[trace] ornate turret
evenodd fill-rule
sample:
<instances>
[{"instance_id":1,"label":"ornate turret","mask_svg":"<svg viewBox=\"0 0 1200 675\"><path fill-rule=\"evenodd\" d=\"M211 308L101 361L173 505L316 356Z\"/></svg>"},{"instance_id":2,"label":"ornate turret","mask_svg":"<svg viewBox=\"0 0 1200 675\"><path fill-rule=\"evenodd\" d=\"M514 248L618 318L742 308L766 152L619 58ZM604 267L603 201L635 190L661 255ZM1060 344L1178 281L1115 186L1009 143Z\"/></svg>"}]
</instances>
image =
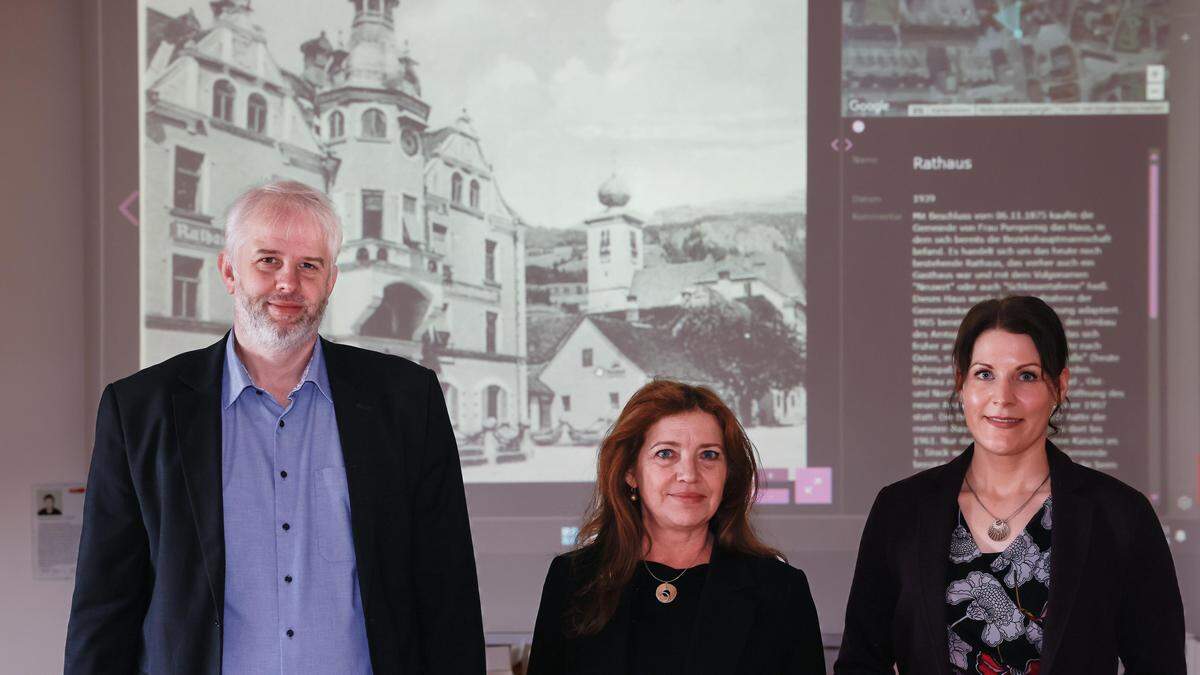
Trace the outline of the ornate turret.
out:
<instances>
[{"instance_id":1,"label":"ornate turret","mask_svg":"<svg viewBox=\"0 0 1200 675\"><path fill-rule=\"evenodd\" d=\"M318 87L323 86L327 81L327 71L333 52L333 47L323 30L318 37L311 39L303 43L300 48L304 56L304 78L311 84Z\"/></svg>"},{"instance_id":2,"label":"ornate turret","mask_svg":"<svg viewBox=\"0 0 1200 675\"><path fill-rule=\"evenodd\" d=\"M345 66L348 82L353 85L370 87L391 88L402 78L400 54L395 40L394 11L400 0L349 0L356 6Z\"/></svg>"},{"instance_id":3,"label":"ornate turret","mask_svg":"<svg viewBox=\"0 0 1200 675\"><path fill-rule=\"evenodd\" d=\"M399 59L400 69L399 81L395 83L397 88L415 97L420 97L421 93L421 87L419 78L416 71L417 62L412 58L408 43L406 40Z\"/></svg>"},{"instance_id":4,"label":"ornate turret","mask_svg":"<svg viewBox=\"0 0 1200 675\"><path fill-rule=\"evenodd\" d=\"M214 20L224 19L239 22L248 22L248 15L252 12L250 0L213 0L210 4Z\"/></svg>"}]
</instances>

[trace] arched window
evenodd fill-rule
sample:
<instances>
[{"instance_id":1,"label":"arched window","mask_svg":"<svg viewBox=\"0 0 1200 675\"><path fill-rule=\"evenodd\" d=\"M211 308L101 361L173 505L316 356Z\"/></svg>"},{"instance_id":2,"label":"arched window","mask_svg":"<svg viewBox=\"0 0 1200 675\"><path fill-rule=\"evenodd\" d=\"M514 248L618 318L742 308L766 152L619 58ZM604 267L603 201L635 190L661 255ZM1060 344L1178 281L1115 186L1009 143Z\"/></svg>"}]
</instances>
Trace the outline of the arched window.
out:
<instances>
[{"instance_id":1,"label":"arched window","mask_svg":"<svg viewBox=\"0 0 1200 675\"><path fill-rule=\"evenodd\" d=\"M377 109L369 109L362 114L362 136L368 138L386 138L386 122L384 113Z\"/></svg>"},{"instance_id":2,"label":"arched window","mask_svg":"<svg viewBox=\"0 0 1200 675\"><path fill-rule=\"evenodd\" d=\"M368 10L371 11L376 12L380 11L380 0L369 0L368 6Z\"/></svg>"},{"instance_id":3,"label":"arched window","mask_svg":"<svg viewBox=\"0 0 1200 675\"><path fill-rule=\"evenodd\" d=\"M329 130L330 138L340 138L344 136L344 118L341 112L336 111L329 117Z\"/></svg>"},{"instance_id":4,"label":"arched window","mask_svg":"<svg viewBox=\"0 0 1200 675\"><path fill-rule=\"evenodd\" d=\"M480 183L476 180L472 180L470 184L469 195L469 203L472 208L478 209L480 201Z\"/></svg>"},{"instance_id":5,"label":"arched window","mask_svg":"<svg viewBox=\"0 0 1200 675\"><path fill-rule=\"evenodd\" d=\"M462 188L463 178L459 173L455 172L452 177L451 184L451 200L455 203L462 204Z\"/></svg>"},{"instance_id":6,"label":"arched window","mask_svg":"<svg viewBox=\"0 0 1200 675\"><path fill-rule=\"evenodd\" d=\"M420 339L417 334L425 319L429 308L429 300L419 289L404 282L398 282L385 287L379 305L363 324L360 331L363 336L382 337L409 341Z\"/></svg>"},{"instance_id":7,"label":"arched window","mask_svg":"<svg viewBox=\"0 0 1200 675\"><path fill-rule=\"evenodd\" d=\"M214 84L213 91L213 104L212 113L213 117L229 122L233 122L233 108L235 95L235 87L227 80L220 80Z\"/></svg>"},{"instance_id":8,"label":"arched window","mask_svg":"<svg viewBox=\"0 0 1200 675\"><path fill-rule=\"evenodd\" d=\"M484 392L484 398L485 418L491 418L500 423L507 421L507 392L498 385L489 385Z\"/></svg>"},{"instance_id":9,"label":"arched window","mask_svg":"<svg viewBox=\"0 0 1200 675\"><path fill-rule=\"evenodd\" d=\"M265 133L266 129L267 113L267 103L265 99L262 95L255 93L248 98L247 105L247 128L252 131L259 133Z\"/></svg>"},{"instance_id":10,"label":"arched window","mask_svg":"<svg viewBox=\"0 0 1200 675\"><path fill-rule=\"evenodd\" d=\"M361 246L356 252L356 262L361 263L365 263L369 262L370 258L370 254L367 248Z\"/></svg>"}]
</instances>

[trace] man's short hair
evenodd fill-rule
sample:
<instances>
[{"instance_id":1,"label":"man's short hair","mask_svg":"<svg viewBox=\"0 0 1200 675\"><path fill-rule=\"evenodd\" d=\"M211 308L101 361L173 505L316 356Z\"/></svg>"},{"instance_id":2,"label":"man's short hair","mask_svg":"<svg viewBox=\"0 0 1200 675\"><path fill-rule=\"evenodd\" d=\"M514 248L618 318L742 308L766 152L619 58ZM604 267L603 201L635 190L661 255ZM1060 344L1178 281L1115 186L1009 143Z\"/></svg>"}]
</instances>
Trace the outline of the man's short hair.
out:
<instances>
[{"instance_id":1,"label":"man's short hair","mask_svg":"<svg viewBox=\"0 0 1200 675\"><path fill-rule=\"evenodd\" d=\"M331 265L335 263L343 240L342 227L332 203L326 194L301 182L288 180L273 182L246 190L231 206L226 217L224 250L227 256L234 256L246 238L245 225L252 220L264 222L271 228L281 228L285 231L300 219L308 219L319 224L326 236Z\"/></svg>"}]
</instances>

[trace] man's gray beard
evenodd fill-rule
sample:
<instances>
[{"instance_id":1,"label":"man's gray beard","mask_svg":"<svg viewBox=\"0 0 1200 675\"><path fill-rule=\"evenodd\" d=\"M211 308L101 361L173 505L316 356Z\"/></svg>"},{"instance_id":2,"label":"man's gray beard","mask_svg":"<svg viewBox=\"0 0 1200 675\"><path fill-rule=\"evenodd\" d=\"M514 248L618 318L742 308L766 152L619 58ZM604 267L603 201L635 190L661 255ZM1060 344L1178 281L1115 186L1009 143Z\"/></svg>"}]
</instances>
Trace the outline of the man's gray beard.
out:
<instances>
[{"instance_id":1,"label":"man's gray beard","mask_svg":"<svg viewBox=\"0 0 1200 675\"><path fill-rule=\"evenodd\" d=\"M306 304L304 311L298 321L286 324L280 324L271 318L267 304L272 295L261 296L256 298L246 294L239 286L235 293L235 314L239 320L237 338L239 342L251 343L271 353L284 353L297 349L316 337L328 301L325 297L313 311ZM296 296L288 296L288 300L295 300Z\"/></svg>"}]
</instances>

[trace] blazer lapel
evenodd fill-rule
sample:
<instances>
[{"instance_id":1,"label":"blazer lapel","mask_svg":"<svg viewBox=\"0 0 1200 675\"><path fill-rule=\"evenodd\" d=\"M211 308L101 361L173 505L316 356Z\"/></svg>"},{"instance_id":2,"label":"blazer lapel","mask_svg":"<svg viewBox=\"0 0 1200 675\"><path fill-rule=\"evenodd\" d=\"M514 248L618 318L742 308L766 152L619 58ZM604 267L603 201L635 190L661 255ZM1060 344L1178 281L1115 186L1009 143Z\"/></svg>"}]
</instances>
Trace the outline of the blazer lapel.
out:
<instances>
[{"instance_id":1,"label":"blazer lapel","mask_svg":"<svg viewBox=\"0 0 1200 675\"><path fill-rule=\"evenodd\" d=\"M173 395L172 401L178 448L180 454L187 494L197 532L211 597L218 617L223 621L223 597L225 574L225 549L223 523L222 476L222 427L220 395L227 333L225 338L205 350L194 368L180 375L187 388Z\"/></svg>"},{"instance_id":2,"label":"blazer lapel","mask_svg":"<svg viewBox=\"0 0 1200 675\"><path fill-rule=\"evenodd\" d=\"M685 664L684 672L722 674L737 672L737 666L751 626L757 603L751 592L754 586L751 571L744 561L714 546L708 577L701 593L696 624Z\"/></svg>"},{"instance_id":3,"label":"blazer lapel","mask_svg":"<svg viewBox=\"0 0 1200 675\"><path fill-rule=\"evenodd\" d=\"M935 487L918 507L918 559L917 574L925 629L923 633L928 636L929 662L935 664L939 673L950 675L947 647L946 596L948 566L948 550L957 510L957 497L973 453L973 444L955 459L943 467L941 475Z\"/></svg>"},{"instance_id":4,"label":"blazer lapel","mask_svg":"<svg viewBox=\"0 0 1200 675\"><path fill-rule=\"evenodd\" d=\"M1042 672L1050 674L1065 630L1087 561L1090 546L1093 505L1074 491L1078 486L1078 469L1066 454L1048 441L1047 450L1050 467L1052 504L1051 511L1052 524L1050 589L1046 612L1045 636L1042 654Z\"/></svg>"},{"instance_id":5,"label":"blazer lapel","mask_svg":"<svg viewBox=\"0 0 1200 675\"><path fill-rule=\"evenodd\" d=\"M347 362L341 347L322 338L319 343L323 349L331 388L338 431L346 472L351 512L351 526L364 613L370 616L372 582L376 568L374 537L374 505L380 494L379 482L395 478L388 472L380 471L375 450L385 443L392 449L403 443L398 434L385 438L380 423L380 416L384 409L381 397L359 385L351 364Z\"/></svg>"}]
</instances>

